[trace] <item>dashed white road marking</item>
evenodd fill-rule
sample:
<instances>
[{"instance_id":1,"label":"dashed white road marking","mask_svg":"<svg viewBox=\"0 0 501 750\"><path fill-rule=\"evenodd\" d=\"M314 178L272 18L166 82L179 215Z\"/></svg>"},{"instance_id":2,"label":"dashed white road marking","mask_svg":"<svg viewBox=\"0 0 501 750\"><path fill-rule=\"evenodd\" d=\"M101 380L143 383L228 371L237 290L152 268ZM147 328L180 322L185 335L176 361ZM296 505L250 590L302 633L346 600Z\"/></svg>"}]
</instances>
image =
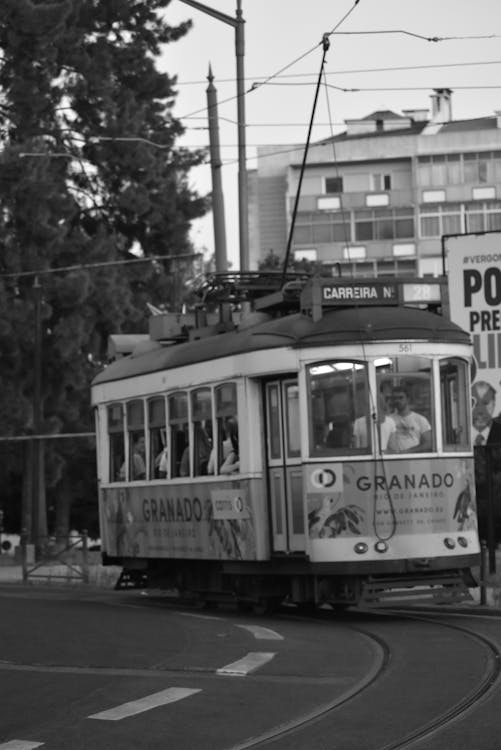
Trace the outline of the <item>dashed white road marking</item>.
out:
<instances>
[{"instance_id":1,"label":"dashed white road marking","mask_svg":"<svg viewBox=\"0 0 501 750\"><path fill-rule=\"evenodd\" d=\"M181 700L199 692L201 689L175 688L166 689L146 696L138 700L125 703L114 708L91 715L87 718L112 721L117 721L152 709L161 706Z\"/></svg>"},{"instance_id":2,"label":"dashed white road marking","mask_svg":"<svg viewBox=\"0 0 501 750\"><path fill-rule=\"evenodd\" d=\"M233 676L244 676L254 671L275 657L275 653L271 652L249 652L245 657L224 667L217 669L217 674Z\"/></svg>"},{"instance_id":3,"label":"dashed white road marking","mask_svg":"<svg viewBox=\"0 0 501 750\"><path fill-rule=\"evenodd\" d=\"M5 743L0 744L0 750L32 750L36 748L40 747L45 743L39 742L28 741L20 740L12 740Z\"/></svg>"},{"instance_id":4,"label":"dashed white road marking","mask_svg":"<svg viewBox=\"0 0 501 750\"><path fill-rule=\"evenodd\" d=\"M238 625L237 627L247 630L253 634L256 639L275 640L284 640L284 637L275 631L265 627L250 625Z\"/></svg>"}]
</instances>

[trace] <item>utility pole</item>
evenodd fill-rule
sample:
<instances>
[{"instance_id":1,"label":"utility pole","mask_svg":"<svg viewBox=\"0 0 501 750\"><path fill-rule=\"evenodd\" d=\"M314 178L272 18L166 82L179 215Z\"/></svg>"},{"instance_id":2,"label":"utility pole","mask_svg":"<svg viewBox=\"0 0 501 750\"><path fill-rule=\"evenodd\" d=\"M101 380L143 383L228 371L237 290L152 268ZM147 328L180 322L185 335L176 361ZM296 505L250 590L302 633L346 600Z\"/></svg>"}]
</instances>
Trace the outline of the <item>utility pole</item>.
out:
<instances>
[{"instance_id":1,"label":"utility pole","mask_svg":"<svg viewBox=\"0 0 501 750\"><path fill-rule=\"evenodd\" d=\"M47 525L45 495L45 481L44 440L39 437L42 433L43 421L42 394L42 321L41 315L42 297L42 288L37 275L33 282L34 300L35 325L34 370L33 417L33 426L35 437L32 457L33 461L32 472L32 541L38 549L47 534Z\"/></svg>"},{"instance_id":2,"label":"utility pole","mask_svg":"<svg viewBox=\"0 0 501 750\"><path fill-rule=\"evenodd\" d=\"M180 0L180 1L229 25L235 29L235 43L237 90L238 155L238 186L239 208L239 244L240 272L249 270L248 204L248 190L246 164L246 142L244 58L245 52L244 29L244 22L241 6L241 0L237 0L236 18L234 18L194 0Z\"/></svg>"}]
</instances>

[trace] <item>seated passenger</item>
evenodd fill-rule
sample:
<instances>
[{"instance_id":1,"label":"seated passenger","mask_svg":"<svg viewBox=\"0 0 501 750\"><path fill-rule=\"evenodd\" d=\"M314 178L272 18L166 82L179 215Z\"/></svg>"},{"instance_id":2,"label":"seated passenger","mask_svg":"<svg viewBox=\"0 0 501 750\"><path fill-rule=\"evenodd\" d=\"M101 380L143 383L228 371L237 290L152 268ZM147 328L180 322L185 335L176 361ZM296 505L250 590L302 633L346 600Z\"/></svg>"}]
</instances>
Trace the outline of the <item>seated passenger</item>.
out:
<instances>
[{"instance_id":1,"label":"seated passenger","mask_svg":"<svg viewBox=\"0 0 501 750\"><path fill-rule=\"evenodd\" d=\"M220 474L229 474L239 472L239 454L238 431L238 423L234 417L231 417L226 420L226 431L229 441L229 450L220 468Z\"/></svg>"},{"instance_id":2,"label":"seated passenger","mask_svg":"<svg viewBox=\"0 0 501 750\"><path fill-rule=\"evenodd\" d=\"M403 386L394 386L392 393L392 400L395 410L390 417L395 422L395 430L390 434L387 447L389 452L401 453L405 452L432 451L432 430L429 421L422 415L411 410L409 402L409 395L407 389Z\"/></svg>"},{"instance_id":3,"label":"seated passenger","mask_svg":"<svg viewBox=\"0 0 501 750\"><path fill-rule=\"evenodd\" d=\"M352 433L351 420L349 416L341 415L342 416L337 416L327 425L328 431L324 441L325 446L329 448L347 448L351 446L352 438Z\"/></svg>"},{"instance_id":4,"label":"seated passenger","mask_svg":"<svg viewBox=\"0 0 501 750\"><path fill-rule=\"evenodd\" d=\"M131 480L134 481L141 480L146 478L145 449L145 440L144 435L135 438L132 448L130 459L131 469ZM119 480L123 481L126 480L126 465L124 461L119 473Z\"/></svg>"},{"instance_id":5,"label":"seated passenger","mask_svg":"<svg viewBox=\"0 0 501 750\"><path fill-rule=\"evenodd\" d=\"M166 445L161 452L157 456L155 460L155 476L158 478L166 478L168 473L168 450Z\"/></svg>"}]
</instances>

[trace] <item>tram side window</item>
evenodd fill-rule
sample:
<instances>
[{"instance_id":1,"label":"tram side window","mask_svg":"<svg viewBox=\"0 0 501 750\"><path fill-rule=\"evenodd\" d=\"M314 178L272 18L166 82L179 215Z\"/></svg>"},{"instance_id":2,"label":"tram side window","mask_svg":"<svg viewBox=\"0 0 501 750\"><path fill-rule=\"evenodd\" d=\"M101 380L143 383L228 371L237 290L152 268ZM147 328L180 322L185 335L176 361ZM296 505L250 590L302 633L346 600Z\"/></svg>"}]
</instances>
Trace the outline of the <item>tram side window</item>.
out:
<instances>
[{"instance_id":1,"label":"tram side window","mask_svg":"<svg viewBox=\"0 0 501 750\"><path fill-rule=\"evenodd\" d=\"M216 433L214 437L214 444L209 463L208 473L223 474L230 474L240 471L240 465L238 427L237 392L235 383L230 382L220 385L215 389L216 419Z\"/></svg>"},{"instance_id":2,"label":"tram side window","mask_svg":"<svg viewBox=\"0 0 501 750\"><path fill-rule=\"evenodd\" d=\"M193 444L194 476L208 475L208 465L212 447L213 437L212 396L210 388L201 388L192 392L191 396L192 402Z\"/></svg>"},{"instance_id":3,"label":"tram side window","mask_svg":"<svg viewBox=\"0 0 501 750\"><path fill-rule=\"evenodd\" d=\"M300 455L300 433L299 410L299 390L296 383L286 383L285 388L286 412L286 425L287 449L288 457L296 457Z\"/></svg>"},{"instance_id":4,"label":"tram side window","mask_svg":"<svg viewBox=\"0 0 501 750\"><path fill-rule=\"evenodd\" d=\"M369 427L369 407L367 365L363 363L342 361L331 361L314 364L308 368L308 379L310 414L310 456L345 455L349 453L364 453L370 450L371 441ZM361 434L355 439L355 431Z\"/></svg>"},{"instance_id":5,"label":"tram side window","mask_svg":"<svg viewBox=\"0 0 501 750\"><path fill-rule=\"evenodd\" d=\"M467 398L468 370L468 364L463 360L455 358L440 361L440 381L443 446L445 450L456 451L465 450L469 447L470 435L470 421Z\"/></svg>"},{"instance_id":6,"label":"tram side window","mask_svg":"<svg viewBox=\"0 0 501 750\"><path fill-rule=\"evenodd\" d=\"M122 404L114 404L108 407L107 412L108 437L109 441L109 478L111 482L120 479L120 469L124 463L125 457L124 431L123 416L123 408Z\"/></svg>"},{"instance_id":7,"label":"tram side window","mask_svg":"<svg viewBox=\"0 0 501 750\"><path fill-rule=\"evenodd\" d=\"M432 361L425 357L409 355L392 358L385 358L376 362L377 379L379 384L384 383L388 393L385 397L385 402L389 407L386 415L394 424L394 429L389 430L387 445L387 453L400 453L429 452L435 450L433 410ZM388 391L391 384L391 393Z\"/></svg>"},{"instance_id":8,"label":"tram side window","mask_svg":"<svg viewBox=\"0 0 501 750\"><path fill-rule=\"evenodd\" d=\"M186 392L180 392L174 394L169 397L169 421L170 443L171 467L171 476L174 477L190 476L190 469L189 435L188 414L188 398Z\"/></svg>"},{"instance_id":9,"label":"tram side window","mask_svg":"<svg viewBox=\"0 0 501 750\"><path fill-rule=\"evenodd\" d=\"M127 403L126 407L127 421L127 429L129 449L128 466L127 468L125 461L120 470L120 479L126 479L129 481L137 481L146 479L146 461L145 452L146 446L144 416L144 405L142 400L136 400Z\"/></svg>"},{"instance_id":10,"label":"tram side window","mask_svg":"<svg viewBox=\"0 0 501 750\"><path fill-rule=\"evenodd\" d=\"M149 453L149 478L165 478L168 474L168 447L166 437L166 427L165 400L162 396L148 400L148 407Z\"/></svg>"}]
</instances>

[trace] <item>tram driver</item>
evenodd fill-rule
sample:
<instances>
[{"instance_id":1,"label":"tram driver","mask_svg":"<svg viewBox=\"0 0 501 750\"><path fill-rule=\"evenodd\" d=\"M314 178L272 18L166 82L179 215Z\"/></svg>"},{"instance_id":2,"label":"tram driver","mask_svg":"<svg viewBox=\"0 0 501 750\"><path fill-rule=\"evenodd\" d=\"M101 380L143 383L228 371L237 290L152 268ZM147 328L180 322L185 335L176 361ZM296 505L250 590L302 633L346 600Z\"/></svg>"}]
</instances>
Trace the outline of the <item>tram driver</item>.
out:
<instances>
[{"instance_id":1,"label":"tram driver","mask_svg":"<svg viewBox=\"0 0 501 750\"><path fill-rule=\"evenodd\" d=\"M397 385L393 387L391 399L394 410L391 414L391 418L395 424L395 430L389 435L387 447L388 452L396 453L432 451L432 431L430 423L426 417L410 409L410 399L408 389L403 385Z\"/></svg>"}]
</instances>

